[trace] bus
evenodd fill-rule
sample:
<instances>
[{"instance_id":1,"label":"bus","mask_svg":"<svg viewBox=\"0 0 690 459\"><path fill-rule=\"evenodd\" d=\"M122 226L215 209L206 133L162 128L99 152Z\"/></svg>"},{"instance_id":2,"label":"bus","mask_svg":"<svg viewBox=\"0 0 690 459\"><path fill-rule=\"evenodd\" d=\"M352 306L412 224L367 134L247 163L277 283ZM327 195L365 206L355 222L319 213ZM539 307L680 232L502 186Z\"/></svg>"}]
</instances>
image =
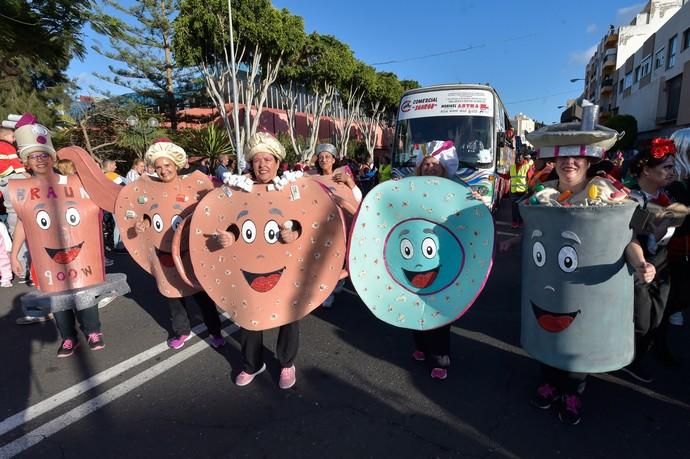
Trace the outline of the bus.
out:
<instances>
[{"instance_id":1,"label":"bus","mask_svg":"<svg viewBox=\"0 0 690 459\"><path fill-rule=\"evenodd\" d=\"M433 86L406 91L401 97L392 152L393 177L398 178L413 175L416 163L415 145L438 140L452 140L455 144L459 159L459 167L455 177L469 186L480 195L483 202L493 211L497 210L501 199L509 190L509 167L515 160L514 136L507 111L495 89L487 85L461 84Z\"/></svg>"}]
</instances>

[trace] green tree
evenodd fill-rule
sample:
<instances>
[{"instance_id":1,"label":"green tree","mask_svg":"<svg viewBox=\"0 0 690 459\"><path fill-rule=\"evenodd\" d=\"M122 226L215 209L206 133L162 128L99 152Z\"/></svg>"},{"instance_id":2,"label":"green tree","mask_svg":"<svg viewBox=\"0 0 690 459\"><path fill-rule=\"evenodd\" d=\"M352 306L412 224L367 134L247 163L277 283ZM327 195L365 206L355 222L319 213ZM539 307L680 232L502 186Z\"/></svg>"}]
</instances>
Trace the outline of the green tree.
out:
<instances>
[{"instance_id":1,"label":"green tree","mask_svg":"<svg viewBox=\"0 0 690 459\"><path fill-rule=\"evenodd\" d=\"M4 0L2 4L0 19L0 118L5 118L8 113L19 113L31 110L41 122L50 126L58 120L57 108L68 109L71 92L74 88L67 78L65 71L72 57L83 59L85 52L83 41L83 26L88 23L98 32L113 33L117 31L116 25L101 20L93 16L93 0Z\"/></svg>"},{"instance_id":2,"label":"green tree","mask_svg":"<svg viewBox=\"0 0 690 459\"><path fill-rule=\"evenodd\" d=\"M98 46L93 47L94 51L121 64L117 67L111 65L107 66L112 75L96 72L96 76L111 83L128 88L144 97L151 98L165 105L173 130L177 129L176 88L184 83L180 80L186 79L186 73L179 68L173 58L172 49L173 33L172 20L177 13L176 0L141 0L128 7L122 6L118 0L103 0L103 4L112 8L128 19L124 20L104 12L102 8L97 11L101 21L117 25L117 33L109 33L110 51Z\"/></svg>"},{"instance_id":3,"label":"green tree","mask_svg":"<svg viewBox=\"0 0 690 459\"><path fill-rule=\"evenodd\" d=\"M389 123L393 118L403 92L403 87L396 75L390 72L379 72L376 76L376 80L370 92L366 95L358 115L358 123L363 134L365 143L370 156L373 157L374 150L377 143L379 130Z\"/></svg>"},{"instance_id":4,"label":"green tree","mask_svg":"<svg viewBox=\"0 0 690 459\"><path fill-rule=\"evenodd\" d=\"M196 68L203 75L207 92L220 114L230 138L234 142L234 126L225 108L232 100L232 76L241 81L238 90L238 102L253 109L244 110L243 122L240 127L240 138L239 153L246 138L257 131L261 114L264 108L270 85L274 83L284 62L302 47L305 37L302 18L293 15L286 9L279 10L273 7L269 0L236 0L232 2L232 23L236 60L239 65L233 69L231 60L230 33L226 0L180 0L180 13L174 21L175 31L173 45L176 61L182 65Z\"/></svg>"},{"instance_id":5,"label":"green tree","mask_svg":"<svg viewBox=\"0 0 690 459\"><path fill-rule=\"evenodd\" d=\"M620 115L613 115L603 123L605 126L620 132L618 133L625 132L625 135L617 141L611 149L612 151L621 150L628 150L634 148L637 140L638 130L637 121L635 117L631 115L622 114Z\"/></svg>"},{"instance_id":6,"label":"green tree","mask_svg":"<svg viewBox=\"0 0 690 459\"><path fill-rule=\"evenodd\" d=\"M295 151L299 151L302 160L308 160L313 153L316 145L319 140L318 136L321 118L330 106L338 88L342 88L351 80L356 67L356 61L350 48L333 36L323 35L314 32L308 37L302 50L296 55L294 59L284 66L282 81L288 81L287 85L283 85L282 98L287 112L289 131ZM296 117L298 108L298 97L300 91L306 92L308 96L305 111L309 132L306 144L298 144L298 139L296 133Z\"/></svg>"}]
</instances>

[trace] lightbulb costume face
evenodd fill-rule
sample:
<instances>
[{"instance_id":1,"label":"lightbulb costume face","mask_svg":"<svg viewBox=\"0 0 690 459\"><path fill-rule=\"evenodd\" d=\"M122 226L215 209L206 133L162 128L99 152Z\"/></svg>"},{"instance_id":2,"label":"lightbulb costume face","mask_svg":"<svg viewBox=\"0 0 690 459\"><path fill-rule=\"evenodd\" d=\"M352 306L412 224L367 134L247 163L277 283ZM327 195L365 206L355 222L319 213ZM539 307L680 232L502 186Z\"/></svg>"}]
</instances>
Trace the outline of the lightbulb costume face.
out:
<instances>
[{"instance_id":1,"label":"lightbulb costume face","mask_svg":"<svg viewBox=\"0 0 690 459\"><path fill-rule=\"evenodd\" d=\"M364 199L352 227L348 259L350 276L359 296L376 317L392 325L417 330L427 330L437 328L452 322L467 311L483 288L491 268L494 242L494 229L492 215L481 202L472 198L468 187L447 179L434 177L409 177L399 181L387 181L374 188Z\"/></svg>"},{"instance_id":2,"label":"lightbulb costume face","mask_svg":"<svg viewBox=\"0 0 690 459\"><path fill-rule=\"evenodd\" d=\"M297 321L318 307L332 292L341 276L346 252L345 231L341 212L319 183L307 178L300 178L279 189L272 184L255 184L247 191L225 187L209 193L198 205L191 219L189 245L192 265L199 283L218 306L229 313L233 321L248 330L265 330ZM280 239L280 232L288 221L302 233L296 241L284 244ZM234 234L236 240L227 248L221 247L214 235L219 227Z\"/></svg>"}]
</instances>

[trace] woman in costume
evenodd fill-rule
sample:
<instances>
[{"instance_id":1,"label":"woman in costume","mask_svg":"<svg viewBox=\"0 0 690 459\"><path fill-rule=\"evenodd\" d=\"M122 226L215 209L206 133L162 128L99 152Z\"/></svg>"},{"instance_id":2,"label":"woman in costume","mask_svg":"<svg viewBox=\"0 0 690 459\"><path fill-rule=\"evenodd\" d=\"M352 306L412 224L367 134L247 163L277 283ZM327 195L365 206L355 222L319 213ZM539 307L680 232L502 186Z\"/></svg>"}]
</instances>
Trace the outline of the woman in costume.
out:
<instances>
[{"instance_id":1,"label":"woman in costume","mask_svg":"<svg viewBox=\"0 0 690 459\"><path fill-rule=\"evenodd\" d=\"M285 150L278 140L268 133L259 132L250 137L245 148L245 158L251 169L251 178L255 184L271 184L277 176L280 163L285 157ZM299 321L295 321L279 327L276 354L281 368L279 380L279 387L284 390L293 387L296 382L296 372L294 361L297 355L299 344ZM239 386L245 386L251 383L255 377L266 370L263 354L263 330L250 330L242 328L241 333L241 347L243 358L243 369L236 377L235 384ZM278 243L289 243L297 239L299 232L284 226L275 236ZM235 236L227 231L218 231L217 239L223 249L229 247L235 242ZM251 241L256 236L251 234ZM266 199L271 199L269 194Z\"/></svg>"},{"instance_id":2,"label":"woman in costume","mask_svg":"<svg viewBox=\"0 0 690 459\"><path fill-rule=\"evenodd\" d=\"M214 187L209 178L200 172L182 176L177 173L186 163L186 153L182 148L166 139L162 139L149 147L144 160L155 169L156 177L143 177L127 185L118 198L115 214L119 225L126 229L131 216L137 219L134 228L136 232L135 237L125 237L124 242L133 258L156 278L160 291L167 297L171 315L172 335L167 341L169 348L180 349L191 336L191 326L188 313L190 295L202 311L203 320L209 331L210 344L215 348L225 345L225 340L221 334L221 325L218 313L214 303L204 291L197 288L191 288L183 283L173 264L170 252L170 247L173 233L178 230L182 217L191 213L199 199ZM151 236L154 240L152 250L156 253L143 254L143 259L147 259L146 266L142 262L142 248L137 243L138 238ZM132 205L145 205L149 213L142 209L132 210ZM138 189L142 190L134 194L142 193L135 197L132 193Z\"/></svg>"},{"instance_id":3,"label":"woman in costume","mask_svg":"<svg viewBox=\"0 0 690 459\"><path fill-rule=\"evenodd\" d=\"M671 286L670 271L668 265L668 245L675 228L669 226L670 220L657 220L649 227L650 233L644 229L636 235L644 254L645 259L654 265L656 272L654 279L648 283L635 282L635 360L623 370L641 382L651 382L653 378L647 366L646 355L653 344L663 351L666 344L665 336L659 336ZM673 182L675 176L674 167L676 149L673 140L658 138L653 140L650 147L643 150L634 157L629 168L630 174L638 181L631 195L640 205L641 209L648 210L655 207L660 210L672 204L672 198L664 189Z\"/></svg>"}]
</instances>

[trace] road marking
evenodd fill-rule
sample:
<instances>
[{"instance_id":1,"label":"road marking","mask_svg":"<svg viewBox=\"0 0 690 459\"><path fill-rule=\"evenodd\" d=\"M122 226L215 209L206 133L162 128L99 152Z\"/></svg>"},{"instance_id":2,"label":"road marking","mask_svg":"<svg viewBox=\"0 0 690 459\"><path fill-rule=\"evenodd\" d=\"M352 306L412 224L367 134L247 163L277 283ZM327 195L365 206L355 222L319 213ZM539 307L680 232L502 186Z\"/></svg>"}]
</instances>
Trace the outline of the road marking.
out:
<instances>
[{"instance_id":1,"label":"road marking","mask_svg":"<svg viewBox=\"0 0 690 459\"><path fill-rule=\"evenodd\" d=\"M518 236L519 234L520 233L515 233L499 231L496 231L496 234L506 236Z\"/></svg>"},{"instance_id":2,"label":"road marking","mask_svg":"<svg viewBox=\"0 0 690 459\"><path fill-rule=\"evenodd\" d=\"M3 420L0 424L0 436L46 413L96 387L116 377L150 359L170 349L165 341L153 347L62 391L34 405ZM192 329L192 336L204 333L207 329L204 324L199 324ZM235 329L227 333L234 334ZM232 326L226 328L232 329Z\"/></svg>"},{"instance_id":3,"label":"road marking","mask_svg":"<svg viewBox=\"0 0 690 459\"><path fill-rule=\"evenodd\" d=\"M512 225L512 223L501 221L495 221L496 226L497 225L504 226L508 226Z\"/></svg>"},{"instance_id":4,"label":"road marking","mask_svg":"<svg viewBox=\"0 0 690 459\"><path fill-rule=\"evenodd\" d=\"M133 390L209 347L205 341L201 341L183 350L176 353L171 357L147 369L101 394L85 402L57 418L46 423L17 439L0 448L0 458L11 458L44 440L81 419L114 401ZM223 329L229 336L239 329L236 324L232 324Z\"/></svg>"}]
</instances>

